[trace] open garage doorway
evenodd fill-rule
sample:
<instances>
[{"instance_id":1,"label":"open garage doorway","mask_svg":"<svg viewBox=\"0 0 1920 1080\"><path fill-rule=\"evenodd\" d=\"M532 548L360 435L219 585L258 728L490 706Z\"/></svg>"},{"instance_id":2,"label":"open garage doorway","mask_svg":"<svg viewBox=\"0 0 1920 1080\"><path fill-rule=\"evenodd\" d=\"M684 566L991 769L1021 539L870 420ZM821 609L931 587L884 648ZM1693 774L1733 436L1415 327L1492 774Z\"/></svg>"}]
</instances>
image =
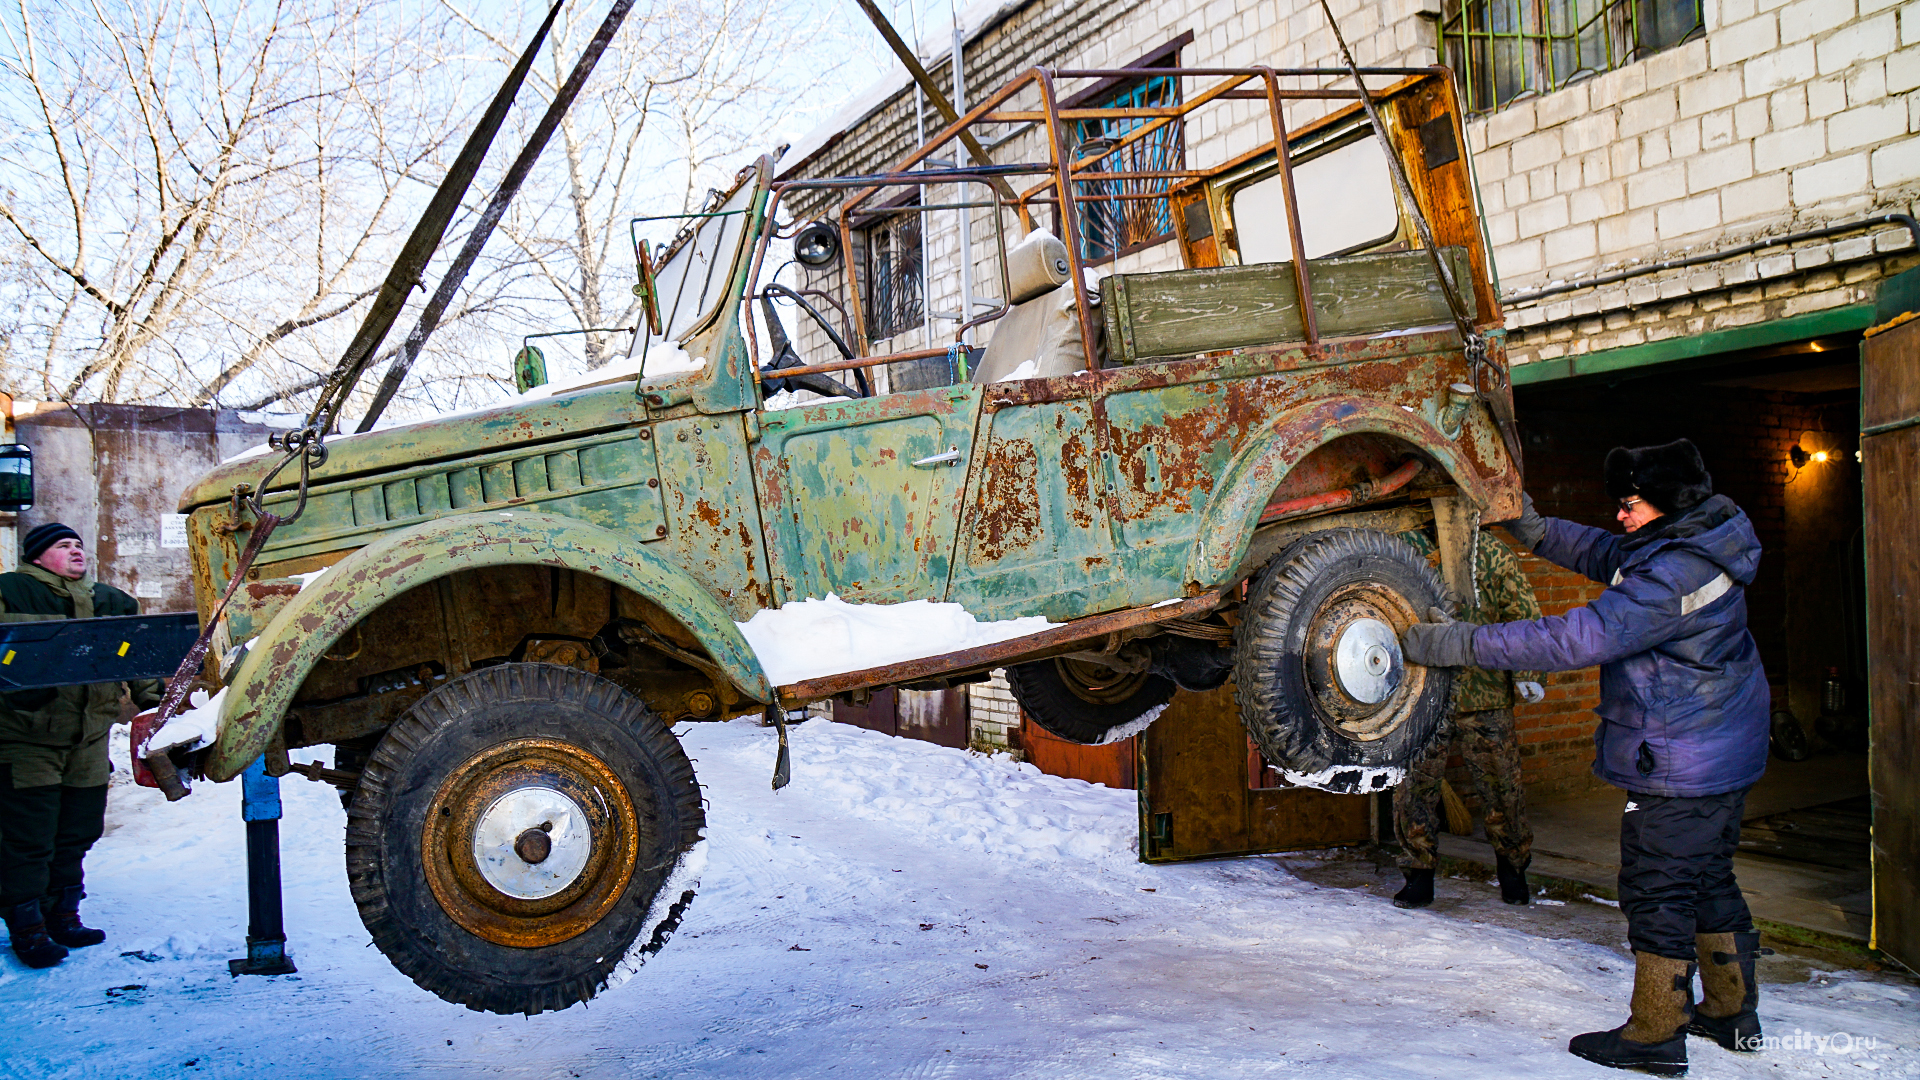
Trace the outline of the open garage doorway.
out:
<instances>
[{"instance_id":1,"label":"open garage doorway","mask_svg":"<svg viewBox=\"0 0 1920 1080\"><path fill-rule=\"evenodd\" d=\"M1607 450L1691 438L1699 447L1719 492L1733 498L1751 518L1764 550L1758 577L1747 593L1750 623L1772 690L1775 739L1767 775L1748 797L1739 874L1759 917L1778 924L1865 942L1871 920L1866 701L1867 652L1861 471L1859 334L1851 334L1600 375L1519 386L1515 397L1525 439L1527 487L1543 513L1618 532L1601 477ZM1554 676L1547 702L1517 710L1524 767L1536 831L1536 871L1612 885L1623 795L1590 775L1597 675L1592 669ZM1545 613L1556 614L1596 597L1603 586L1530 557L1524 562Z\"/></svg>"}]
</instances>

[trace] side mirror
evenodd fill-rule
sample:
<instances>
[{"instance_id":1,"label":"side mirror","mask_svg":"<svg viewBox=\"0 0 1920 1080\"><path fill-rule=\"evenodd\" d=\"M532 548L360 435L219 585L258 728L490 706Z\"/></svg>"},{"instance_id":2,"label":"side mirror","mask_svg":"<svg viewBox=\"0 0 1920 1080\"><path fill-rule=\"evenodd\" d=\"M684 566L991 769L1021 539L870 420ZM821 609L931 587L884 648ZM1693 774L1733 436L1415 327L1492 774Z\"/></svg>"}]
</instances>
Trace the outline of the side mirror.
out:
<instances>
[{"instance_id":1,"label":"side mirror","mask_svg":"<svg viewBox=\"0 0 1920 1080\"><path fill-rule=\"evenodd\" d=\"M638 246L639 280L633 288L634 294L641 299L645 324L651 337L658 337L662 332L657 295L656 275L649 250L645 242Z\"/></svg>"},{"instance_id":2,"label":"side mirror","mask_svg":"<svg viewBox=\"0 0 1920 1080\"><path fill-rule=\"evenodd\" d=\"M833 265L841 255L841 242L839 232L825 221L815 221L805 226L797 233L793 242L793 253L795 260L812 270L823 270Z\"/></svg>"},{"instance_id":3,"label":"side mirror","mask_svg":"<svg viewBox=\"0 0 1920 1080\"><path fill-rule=\"evenodd\" d=\"M17 512L31 509L34 504L33 461L31 448L20 444L0 444L0 512Z\"/></svg>"},{"instance_id":4,"label":"side mirror","mask_svg":"<svg viewBox=\"0 0 1920 1080\"><path fill-rule=\"evenodd\" d=\"M525 345L513 357L513 368L514 382L517 392L523 394L536 387L544 385L548 382L548 375L543 352L537 347L530 345Z\"/></svg>"}]
</instances>

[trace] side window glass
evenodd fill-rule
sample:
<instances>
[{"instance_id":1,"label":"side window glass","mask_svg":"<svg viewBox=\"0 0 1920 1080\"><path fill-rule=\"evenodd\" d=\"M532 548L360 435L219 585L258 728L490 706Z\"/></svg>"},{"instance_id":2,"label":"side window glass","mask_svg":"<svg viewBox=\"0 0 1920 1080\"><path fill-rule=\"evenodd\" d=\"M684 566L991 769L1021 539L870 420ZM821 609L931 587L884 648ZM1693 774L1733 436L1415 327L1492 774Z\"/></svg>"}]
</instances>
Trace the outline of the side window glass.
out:
<instances>
[{"instance_id":1,"label":"side window glass","mask_svg":"<svg viewBox=\"0 0 1920 1080\"><path fill-rule=\"evenodd\" d=\"M1394 239L1400 228L1399 210L1384 154L1377 140L1369 136L1295 165L1294 172L1302 231L1308 259L1363 251ZM1283 180L1277 173L1239 188L1231 194L1229 207L1241 264L1284 262L1294 258L1285 209Z\"/></svg>"}]
</instances>

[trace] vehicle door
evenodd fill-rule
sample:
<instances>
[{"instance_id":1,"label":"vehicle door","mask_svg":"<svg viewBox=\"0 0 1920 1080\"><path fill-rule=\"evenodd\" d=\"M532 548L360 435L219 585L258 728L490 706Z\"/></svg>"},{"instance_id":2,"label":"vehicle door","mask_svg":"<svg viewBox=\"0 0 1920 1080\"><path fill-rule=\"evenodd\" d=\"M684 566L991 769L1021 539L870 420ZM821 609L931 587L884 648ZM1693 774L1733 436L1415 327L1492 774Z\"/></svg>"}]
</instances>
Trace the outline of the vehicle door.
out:
<instances>
[{"instance_id":1,"label":"vehicle door","mask_svg":"<svg viewBox=\"0 0 1920 1080\"><path fill-rule=\"evenodd\" d=\"M981 395L978 387L962 384L759 412L753 467L778 603L833 593L852 602L893 603L945 597Z\"/></svg>"},{"instance_id":2,"label":"vehicle door","mask_svg":"<svg viewBox=\"0 0 1920 1080\"><path fill-rule=\"evenodd\" d=\"M982 387L981 451L970 468L964 520L958 541L950 597L980 618L1004 618L1040 614L1057 621L1116 608L1112 537L1108 525L1091 388L1097 376L1085 374L994 383Z\"/></svg>"}]
</instances>

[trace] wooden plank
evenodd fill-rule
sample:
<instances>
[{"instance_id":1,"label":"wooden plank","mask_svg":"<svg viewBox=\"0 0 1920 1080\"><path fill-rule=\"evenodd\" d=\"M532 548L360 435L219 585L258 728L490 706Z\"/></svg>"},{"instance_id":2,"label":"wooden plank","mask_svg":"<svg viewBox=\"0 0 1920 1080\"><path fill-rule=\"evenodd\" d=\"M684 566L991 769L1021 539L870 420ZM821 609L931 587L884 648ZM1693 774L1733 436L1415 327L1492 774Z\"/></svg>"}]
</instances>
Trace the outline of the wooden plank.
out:
<instances>
[{"instance_id":1,"label":"wooden plank","mask_svg":"<svg viewBox=\"0 0 1920 1080\"><path fill-rule=\"evenodd\" d=\"M1160 862L1367 843L1370 838L1371 812L1367 795L1335 795L1304 788L1253 790L1247 754L1247 742L1230 683L1209 693L1178 693L1164 714L1140 737L1142 861Z\"/></svg>"},{"instance_id":2,"label":"wooden plank","mask_svg":"<svg viewBox=\"0 0 1920 1080\"><path fill-rule=\"evenodd\" d=\"M1873 944L1909 967L1920 967L1920 542L1920 484L1920 426L1862 438L1868 609L1869 705L1871 729L1870 784L1873 800ZM1911 321L1864 340L1862 348L1862 426L1896 421L1920 412L1920 321Z\"/></svg>"},{"instance_id":3,"label":"wooden plank","mask_svg":"<svg viewBox=\"0 0 1920 1080\"><path fill-rule=\"evenodd\" d=\"M1500 324L1501 316L1494 288L1494 273L1481 242L1479 211L1457 103L1450 80L1436 79L1397 95L1381 106L1391 119L1389 131L1400 160L1406 163L1409 185L1426 214L1438 246L1460 245L1469 252L1473 272L1470 277L1455 277L1465 293L1470 283L1480 323ZM1454 141L1452 158L1429 166L1422 128L1436 120L1451 127Z\"/></svg>"},{"instance_id":4,"label":"wooden plank","mask_svg":"<svg viewBox=\"0 0 1920 1080\"><path fill-rule=\"evenodd\" d=\"M1101 284L1110 345L1120 363L1138 363L1234 348L1301 341L1303 332L1290 262L1109 276ZM1351 336L1451 323L1451 315L1429 257L1423 250L1312 260L1309 265L1322 337ZM1446 251L1462 281L1471 269L1465 250L1455 247Z\"/></svg>"}]
</instances>

